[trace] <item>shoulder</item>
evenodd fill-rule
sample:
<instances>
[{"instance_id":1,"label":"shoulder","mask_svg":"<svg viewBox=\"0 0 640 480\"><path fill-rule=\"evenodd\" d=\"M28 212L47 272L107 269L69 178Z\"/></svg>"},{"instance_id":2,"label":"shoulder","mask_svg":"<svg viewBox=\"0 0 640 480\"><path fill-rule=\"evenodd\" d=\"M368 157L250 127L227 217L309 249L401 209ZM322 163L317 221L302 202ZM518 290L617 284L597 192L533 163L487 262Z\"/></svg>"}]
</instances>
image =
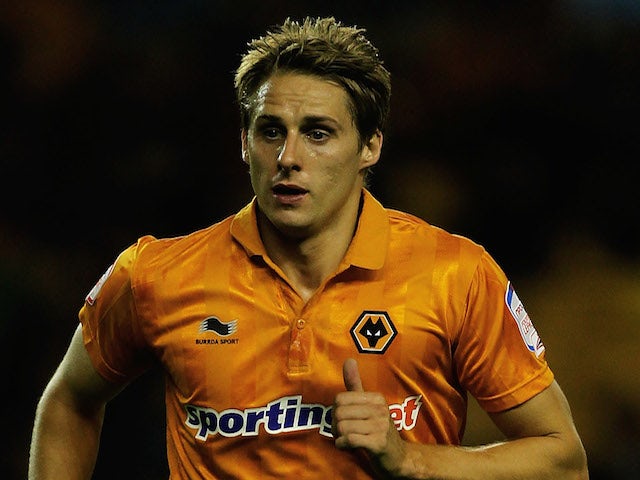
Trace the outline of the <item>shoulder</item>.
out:
<instances>
[{"instance_id":1,"label":"shoulder","mask_svg":"<svg viewBox=\"0 0 640 480\"><path fill-rule=\"evenodd\" d=\"M211 241L229 239L229 228L232 217L229 217L219 222L184 235L169 237L158 238L151 235L146 235L141 237L137 240L136 245L138 255L148 261L154 258L166 256L171 256L199 248L207 244Z\"/></svg>"},{"instance_id":2,"label":"shoulder","mask_svg":"<svg viewBox=\"0 0 640 480\"><path fill-rule=\"evenodd\" d=\"M157 238L151 235L146 235L141 237L120 256L129 256L133 275L139 277L146 277L160 275L169 270L198 262L209 255L211 251L221 252L225 250L218 247L223 243L232 241L229 231L232 217L227 218L212 225L181 236Z\"/></svg>"},{"instance_id":3,"label":"shoulder","mask_svg":"<svg viewBox=\"0 0 640 480\"><path fill-rule=\"evenodd\" d=\"M389 223L389 256L387 264L391 266L404 265L418 277L427 279L430 283L440 285L442 289L459 298L466 298L475 283L488 281L502 285L506 283L505 276L500 267L483 245L463 235L451 232L443 228L431 224L415 215L387 208Z\"/></svg>"},{"instance_id":4,"label":"shoulder","mask_svg":"<svg viewBox=\"0 0 640 480\"><path fill-rule=\"evenodd\" d=\"M434 255L444 258L463 260L470 262L480 262L481 258L487 253L484 247L478 243L463 235L453 233L441 227L431 224L425 220L409 213L393 209L387 208L391 235L391 239L410 243L417 247L423 246Z\"/></svg>"}]
</instances>

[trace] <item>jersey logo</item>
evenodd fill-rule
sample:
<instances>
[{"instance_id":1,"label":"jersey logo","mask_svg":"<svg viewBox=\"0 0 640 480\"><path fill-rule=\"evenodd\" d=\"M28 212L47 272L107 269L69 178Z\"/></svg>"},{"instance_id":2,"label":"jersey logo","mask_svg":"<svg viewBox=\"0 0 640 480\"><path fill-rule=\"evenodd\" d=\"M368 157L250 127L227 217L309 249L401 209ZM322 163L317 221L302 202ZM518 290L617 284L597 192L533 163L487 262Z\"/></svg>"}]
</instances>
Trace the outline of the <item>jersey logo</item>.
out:
<instances>
[{"instance_id":1,"label":"jersey logo","mask_svg":"<svg viewBox=\"0 0 640 480\"><path fill-rule=\"evenodd\" d=\"M517 325L523 340L529 351L535 353L536 357L539 357L545 349L545 347L522 303L516 294L511 282L508 282L505 294L505 302Z\"/></svg>"},{"instance_id":2,"label":"jersey logo","mask_svg":"<svg viewBox=\"0 0 640 480\"><path fill-rule=\"evenodd\" d=\"M201 322L199 330L201 332L211 331L222 337L229 336L236 332L237 328L237 320L233 320L227 323L223 322L216 317L212 316L206 318Z\"/></svg>"},{"instance_id":3,"label":"jersey logo","mask_svg":"<svg viewBox=\"0 0 640 480\"><path fill-rule=\"evenodd\" d=\"M387 312L381 311L363 311L358 318L352 327L350 333L360 353L364 353L383 354L387 349L397 334L396 329Z\"/></svg>"},{"instance_id":4,"label":"jersey logo","mask_svg":"<svg viewBox=\"0 0 640 480\"><path fill-rule=\"evenodd\" d=\"M88 305L93 306L98 297L99 294L104 284L111 274L113 272L115 264L111 264L108 268L85 298L85 301Z\"/></svg>"},{"instance_id":5,"label":"jersey logo","mask_svg":"<svg viewBox=\"0 0 640 480\"><path fill-rule=\"evenodd\" d=\"M303 402L302 395L279 397L263 406L242 409L232 408L220 410L189 404L184 406L186 413L185 425L195 431L195 439L205 442L210 437L219 435L225 437L256 437L262 432L271 435L299 431L317 430L320 435L332 438L332 405L325 405L317 403L309 404ZM422 403L420 395L412 395L405 398L401 403L388 405L390 416L397 430L411 430L415 428Z\"/></svg>"}]
</instances>

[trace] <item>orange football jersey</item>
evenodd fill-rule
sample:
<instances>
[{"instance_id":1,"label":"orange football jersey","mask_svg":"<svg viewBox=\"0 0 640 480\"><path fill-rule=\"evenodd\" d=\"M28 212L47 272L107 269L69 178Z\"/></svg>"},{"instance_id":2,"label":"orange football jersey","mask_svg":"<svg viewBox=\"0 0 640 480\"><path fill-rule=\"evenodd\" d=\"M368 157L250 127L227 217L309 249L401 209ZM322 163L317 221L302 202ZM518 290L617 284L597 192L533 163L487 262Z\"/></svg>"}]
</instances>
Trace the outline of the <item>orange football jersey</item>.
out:
<instances>
[{"instance_id":1,"label":"orange football jersey","mask_svg":"<svg viewBox=\"0 0 640 480\"><path fill-rule=\"evenodd\" d=\"M500 411L520 404L549 386L554 377L544 358L544 347L506 275L482 247L464 237L453 235L408 214L384 208L365 189L363 207L355 236L339 268L305 304L285 276L266 254L257 229L255 200L237 214L207 228L179 238L161 239L145 236L121 254L88 296L80 313L86 347L98 372L111 382L126 382L159 363L166 375L167 450L171 479L283 478L296 477L365 479L374 476L361 452L336 450L331 433L331 406L336 393L343 390L342 365L347 357L357 358L364 389L385 394L395 426L408 441L459 445L464 431L468 391L488 411Z\"/></svg>"}]
</instances>

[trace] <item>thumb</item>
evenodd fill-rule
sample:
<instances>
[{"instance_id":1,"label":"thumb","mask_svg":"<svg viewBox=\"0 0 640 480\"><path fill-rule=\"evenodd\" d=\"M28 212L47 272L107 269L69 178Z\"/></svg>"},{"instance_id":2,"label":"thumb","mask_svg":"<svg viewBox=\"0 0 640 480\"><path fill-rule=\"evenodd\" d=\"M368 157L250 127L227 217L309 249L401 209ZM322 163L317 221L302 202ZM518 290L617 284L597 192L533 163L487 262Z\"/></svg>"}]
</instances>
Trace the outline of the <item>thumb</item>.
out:
<instances>
[{"instance_id":1,"label":"thumb","mask_svg":"<svg viewBox=\"0 0 640 480\"><path fill-rule=\"evenodd\" d=\"M346 359L343 365L343 374L344 384L347 391L355 391L362 392L364 391L358 369L358 365L355 359L350 358Z\"/></svg>"}]
</instances>

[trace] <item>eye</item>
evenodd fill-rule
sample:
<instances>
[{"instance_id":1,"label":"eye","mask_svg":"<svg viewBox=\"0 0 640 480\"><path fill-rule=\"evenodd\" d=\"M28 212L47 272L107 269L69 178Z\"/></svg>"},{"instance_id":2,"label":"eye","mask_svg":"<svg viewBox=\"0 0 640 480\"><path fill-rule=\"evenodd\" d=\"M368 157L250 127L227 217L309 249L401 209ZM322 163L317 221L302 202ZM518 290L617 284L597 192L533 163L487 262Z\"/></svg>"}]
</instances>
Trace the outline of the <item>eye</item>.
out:
<instances>
[{"instance_id":1,"label":"eye","mask_svg":"<svg viewBox=\"0 0 640 480\"><path fill-rule=\"evenodd\" d=\"M270 139L277 139L280 135L281 133L279 129L275 127L267 127L262 130L262 134L265 138Z\"/></svg>"},{"instance_id":2,"label":"eye","mask_svg":"<svg viewBox=\"0 0 640 480\"><path fill-rule=\"evenodd\" d=\"M307 132L307 136L311 139L315 141L321 141L326 140L329 136L329 135L326 131L318 129L314 129Z\"/></svg>"}]
</instances>

